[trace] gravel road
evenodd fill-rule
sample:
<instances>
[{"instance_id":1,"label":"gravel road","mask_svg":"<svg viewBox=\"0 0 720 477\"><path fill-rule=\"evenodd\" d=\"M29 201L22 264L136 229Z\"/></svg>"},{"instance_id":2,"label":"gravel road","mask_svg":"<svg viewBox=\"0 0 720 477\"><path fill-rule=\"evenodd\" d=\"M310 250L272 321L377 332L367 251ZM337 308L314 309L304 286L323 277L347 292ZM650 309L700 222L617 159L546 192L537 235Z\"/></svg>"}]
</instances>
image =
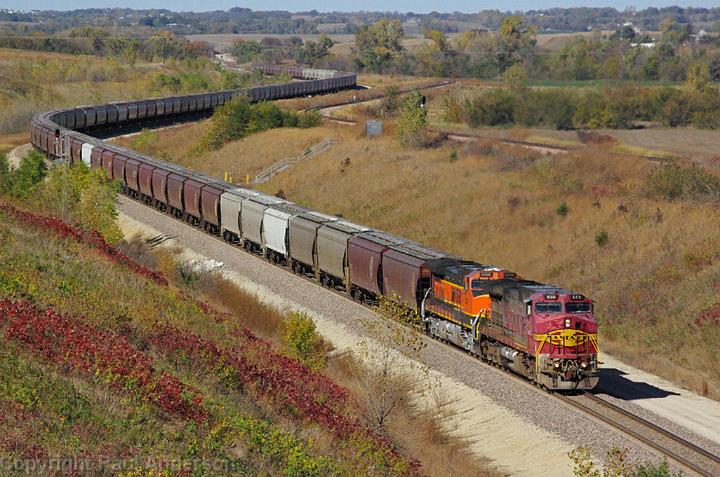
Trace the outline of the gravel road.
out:
<instances>
[{"instance_id":1,"label":"gravel road","mask_svg":"<svg viewBox=\"0 0 720 477\"><path fill-rule=\"evenodd\" d=\"M570 475L569 460L562 454L579 445L591 447L596 455L602 456L614 446L628 447L632 459L658 459L663 458L610 428L569 408L551 396L539 392L534 388L443 344L428 339L423 359L453 392L457 409L462 411L454 420L460 434L470 438L475 451L493 460L499 468L516 475L562 475ZM236 282L245 288L254 290L261 299L282 307L295 308L307 311L322 322L318 324L320 332L329 336L337 347L353 347L352 338L367 336L361 320L378 319L371 311L340 296L220 241L154 210L123 197L120 201L120 210L125 216L121 222L125 231L134 230L140 232L141 224L149 224L151 228L144 227L144 235L161 234L173 237L176 243L204 257L224 262L227 270L236 276ZM463 421L473 424L463 426Z\"/></svg>"}]
</instances>

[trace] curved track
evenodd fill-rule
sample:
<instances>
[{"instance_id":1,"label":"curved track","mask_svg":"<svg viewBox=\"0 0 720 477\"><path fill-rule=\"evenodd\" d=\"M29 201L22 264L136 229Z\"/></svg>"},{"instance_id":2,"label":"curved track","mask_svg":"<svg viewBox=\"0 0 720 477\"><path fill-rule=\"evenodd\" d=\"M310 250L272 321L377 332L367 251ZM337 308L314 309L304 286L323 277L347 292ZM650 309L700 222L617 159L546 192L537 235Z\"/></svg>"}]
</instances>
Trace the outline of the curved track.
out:
<instances>
[{"instance_id":1,"label":"curved track","mask_svg":"<svg viewBox=\"0 0 720 477\"><path fill-rule=\"evenodd\" d=\"M90 158L85 157L81 148L75 148L73 141L98 145L104 148L117 150L130 158L140 156L136 153L107 143L99 139L83 133L88 132L110 136L134 123L146 123L152 119L163 120L159 104L164 103L163 112L167 111L167 105L172 104L167 116L173 115L172 120L185 120L208 114L215 107L229 100L236 92L221 92L183 97L157 99L113 105L118 114L113 125L107 109L110 105L49 112L38 115L33 120L31 139L32 144L55 158L89 162ZM664 455L683 468L702 476L720 476L720 458L690 442L589 393L573 396L554 394L557 398L574 408L614 428ZM305 95L306 91L298 86L283 90L288 85L278 85L274 87L263 87L250 90L249 94L253 100L271 99ZM353 74L314 79L317 88L313 93L323 93L354 86L356 79ZM145 109L144 116L139 117L141 103L154 103L154 117L149 116L149 109ZM75 112L83 110L85 124L79 124ZM86 124L90 109L96 121L91 125ZM504 370L528 386L533 386L518 376ZM127 108L123 123L120 106ZM99 108L105 108L104 119L99 121L101 112ZM334 289L339 295L351 300L347 294ZM430 87L441 87L449 84L445 82ZM209 177L215 185L222 182ZM129 113L134 107L136 112L134 117ZM212 238L222 240L214 234L209 233ZM152 158L143 158L149 161L158 161ZM456 347L458 353L466 354ZM179 109L174 109L177 102ZM302 70L298 76L303 76Z\"/></svg>"}]
</instances>

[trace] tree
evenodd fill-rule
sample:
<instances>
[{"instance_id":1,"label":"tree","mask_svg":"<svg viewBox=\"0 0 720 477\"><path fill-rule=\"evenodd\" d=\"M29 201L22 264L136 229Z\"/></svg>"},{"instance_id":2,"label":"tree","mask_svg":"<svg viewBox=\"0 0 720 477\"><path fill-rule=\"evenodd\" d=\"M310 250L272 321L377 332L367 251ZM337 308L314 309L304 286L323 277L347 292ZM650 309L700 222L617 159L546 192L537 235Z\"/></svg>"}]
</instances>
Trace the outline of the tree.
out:
<instances>
[{"instance_id":1,"label":"tree","mask_svg":"<svg viewBox=\"0 0 720 477\"><path fill-rule=\"evenodd\" d=\"M696 62L691 65L688 70L686 84L691 89L697 91L703 91L711 81L710 69L707 63L703 62Z\"/></svg>"},{"instance_id":2,"label":"tree","mask_svg":"<svg viewBox=\"0 0 720 477\"><path fill-rule=\"evenodd\" d=\"M511 67L506 70L503 75L503 79L510 87L512 91L522 92L525 88L527 81L527 72L525 68L522 64L518 63Z\"/></svg>"},{"instance_id":3,"label":"tree","mask_svg":"<svg viewBox=\"0 0 720 477\"><path fill-rule=\"evenodd\" d=\"M322 35L317 42L309 40L303 45L297 45L299 54L297 60L300 63L311 65L316 65L324 59L330 54L329 51L335 44L333 40L326 35Z\"/></svg>"},{"instance_id":4,"label":"tree","mask_svg":"<svg viewBox=\"0 0 720 477\"><path fill-rule=\"evenodd\" d=\"M18 198L29 198L36 189L38 184L44 179L47 173L47 167L45 163L45 158L38 152L33 150L22 160L18 168L10 172L6 179L5 191L11 195Z\"/></svg>"},{"instance_id":5,"label":"tree","mask_svg":"<svg viewBox=\"0 0 720 477\"><path fill-rule=\"evenodd\" d=\"M536 28L527 24L526 20L520 16L509 16L504 18L500 26L498 40L501 54L499 66L501 72L516 63L528 60L534 52L536 44Z\"/></svg>"},{"instance_id":6,"label":"tree","mask_svg":"<svg viewBox=\"0 0 720 477\"><path fill-rule=\"evenodd\" d=\"M359 27L355 36L355 45L351 53L354 61L359 68L374 72L384 72L390 69L394 61L404 50L402 43L404 33L400 20L392 20L384 18L371 25L364 25Z\"/></svg>"},{"instance_id":7,"label":"tree","mask_svg":"<svg viewBox=\"0 0 720 477\"><path fill-rule=\"evenodd\" d=\"M321 370L325 365L325 352L322 340L317 334L314 322L310 317L303 313L293 312L284 324L284 333L283 338L286 345L289 349L290 356L297 359L309 368L313 370Z\"/></svg>"},{"instance_id":8,"label":"tree","mask_svg":"<svg viewBox=\"0 0 720 477\"><path fill-rule=\"evenodd\" d=\"M420 92L416 90L410 94L404 103L402 111L396 123L396 135L401 144L407 147L420 147L423 142L423 132L427 124L427 111L424 104L424 98Z\"/></svg>"},{"instance_id":9,"label":"tree","mask_svg":"<svg viewBox=\"0 0 720 477\"><path fill-rule=\"evenodd\" d=\"M413 317L396 315L395 311L407 309L397 306L398 301L381 297L378 307L379 319L367 320L362 322L371 339L360 342L358 353L361 360L354 360L351 364L350 369L359 385L360 391L366 402L369 414L368 419L375 428L382 429L398 407L408 400L411 393L428 391L420 388L417 378L428 378L429 368L422 363L421 356L425 344L420 333L417 329L396 322L396 321L413 322ZM370 366L361 362L366 361Z\"/></svg>"},{"instance_id":10,"label":"tree","mask_svg":"<svg viewBox=\"0 0 720 477\"><path fill-rule=\"evenodd\" d=\"M626 40L631 40L635 38L636 34L635 30L632 26L628 25L624 27L620 30L619 31L619 35L621 39Z\"/></svg>"},{"instance_id":11,"label":"tree","mask_svg":"<svg viewBox=\"0 0 720 477\"><path fill-rule=\"evenodd\" d=\"M70 165L59 165L52 168L43 183L38 192L40 200L50 214L58 216L65 221L89 230L94 230L100 233L108 243L117 243L124 237L117 223L117 183L107 182L104 171L96 169L90 169L82 163Z\"/></svg>"},{"instance_id":12,"label":"tree","mask_svg":"<svg viewBox=\"0 0 720 477\"><path fill-rule=\"evenodd\" d=\"M236 40L231 50L231 54L236 57L237 61L240 63L245 63L253 61L261 54L263 49L259 42L248 40Z\"/></svg>"}]
</instances>

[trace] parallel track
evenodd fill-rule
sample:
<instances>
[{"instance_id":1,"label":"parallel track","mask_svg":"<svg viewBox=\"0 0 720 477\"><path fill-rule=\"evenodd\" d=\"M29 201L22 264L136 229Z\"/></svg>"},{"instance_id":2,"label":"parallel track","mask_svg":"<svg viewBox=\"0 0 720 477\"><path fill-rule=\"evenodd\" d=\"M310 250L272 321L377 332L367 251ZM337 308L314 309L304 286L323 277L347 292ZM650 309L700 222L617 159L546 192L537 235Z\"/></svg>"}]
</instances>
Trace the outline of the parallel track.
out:
<instances>
[{"instance_id":1,"label":"parallel track","mask_svg":"<svg viewBox=\"0 0 720 477\"><path fill-rule=\"evenodd\" d=\"M554 394L562 402L622 432L646 446L659 452L680 466L698 475L705 477L715 477L720 476L720 457L657 425L603 399L589 392L575 395Z\"/></svg>"},{"instance_id":2,"label":"parallel track","mask_svg":"<svg viewBox=\"0 0 720 477\"><path fill-rule=\"evenodd\" d=\"M516 145L532 149L539 149L555 153L566 153L578 149L578 147L573 147L550 145L543 143L511 139L501 139L496 137L458 132L448 131L436 128L429 128L429 131L440 134L445 134L448 139L459 141L494 140L503 144ZM386 95L383 93L376 95L360 99L355 101L349 100L340 101L326 105L303 109L303 111L307 111L311 110L320 112L322 118L330 122L348 125L353 125L358 124L356 120L337 117L330 114L323 114L322 111L328 109L373 101L384 98ZM404 94L414 90L425 90L446 87L454 83L454 80L445 80L440 82L416 88L405 88L399 91L400 94ZM642 156L643 159L653 162L664 163L672 162L669 158L650 156ZM609 152L607 154L620 157L625 156L621 153Z\"/></svg>"}]
</instances>

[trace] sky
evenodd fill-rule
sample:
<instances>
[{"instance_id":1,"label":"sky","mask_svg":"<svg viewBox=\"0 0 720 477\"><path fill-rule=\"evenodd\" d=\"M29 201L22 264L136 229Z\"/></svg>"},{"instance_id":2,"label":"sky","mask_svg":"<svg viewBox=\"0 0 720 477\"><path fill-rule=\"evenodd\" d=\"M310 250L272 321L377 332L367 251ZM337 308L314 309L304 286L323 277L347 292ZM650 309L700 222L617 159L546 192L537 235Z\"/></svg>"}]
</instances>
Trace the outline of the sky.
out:
<instances>
[{"instance_id":1,"label":"sky","mask_svg":"<svg viewBox=\"0 0 720 477\"><path fill-rule=\"evenodd\" d=\"M196 0L0 0L0 8L16 9L25 11L33 9L52 10L68 10L84 8L120 7L138 9L163 8L175 11L195 11L226 10L233 7L244 7L256 10L273 10L306 11L314 9L320 11L393 11L425 13L430 11L447 12L459 11L466 12L474 12L487 9L509 10L513 11L557 7L576 7L581 6L594 7L607 6L622 10L629 5L642 9L650 6L659 7L676 5L702 7L720 7L720 0L669 1L659 0L601 0L597 2L590 0L517 0L493 1L447 0L441 2L433 0L345 0L341 2L325 0L251 0L240 3L230 0L216 0L209 2L200 2Z\"/></svg>"}]
</instances>

